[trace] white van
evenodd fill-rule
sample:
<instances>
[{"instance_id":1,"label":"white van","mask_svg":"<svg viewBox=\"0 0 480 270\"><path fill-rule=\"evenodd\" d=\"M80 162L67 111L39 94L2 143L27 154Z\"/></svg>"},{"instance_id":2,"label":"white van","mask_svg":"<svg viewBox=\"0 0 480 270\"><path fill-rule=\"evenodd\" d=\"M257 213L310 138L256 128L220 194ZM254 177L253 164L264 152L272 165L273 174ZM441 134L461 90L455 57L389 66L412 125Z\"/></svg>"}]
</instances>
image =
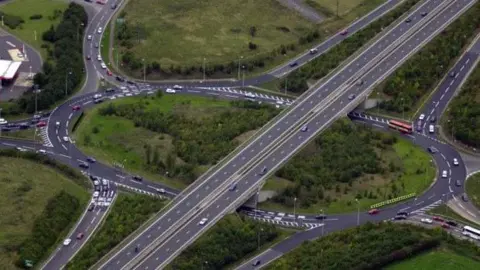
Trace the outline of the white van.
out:
<instances>
[{"instance_id":1,"label":"white van","mask_svg":"<svg viewBox=\"0 0 480 270\"><path fill-rule=\"evenodd\" d=\"M435 132L434 125L429 125L429 133L434 133Z\"/></svg>"}]
</instances>

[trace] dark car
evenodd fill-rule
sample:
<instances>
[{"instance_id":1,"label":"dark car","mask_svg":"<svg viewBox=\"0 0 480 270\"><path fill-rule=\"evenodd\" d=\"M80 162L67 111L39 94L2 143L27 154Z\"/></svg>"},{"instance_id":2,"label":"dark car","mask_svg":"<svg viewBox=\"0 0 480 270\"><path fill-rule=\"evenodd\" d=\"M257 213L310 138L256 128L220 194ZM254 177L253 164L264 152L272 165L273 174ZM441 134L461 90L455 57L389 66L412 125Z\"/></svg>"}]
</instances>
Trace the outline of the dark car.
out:
<instances>
[{"instance_id":1,"label":"dark car","mask_svg":"<svg viewBox=\"0 0 480 270\"><path fill-rule=\"evenodd\" d=\"M79 167L81 168L88 169L89 167L90 166L86 163L79 163Z\"/></svg>"},{"instance_id":2,"label":"dark car","mask_svg":"<svg viewBox=\"0 0 480 270\"><path fill-rule=\"evenodd\" d=\"M397 215L393 218L396 220L405 220L406 218L406 216L402 215Z\"/></svg>"},{"instance_id":3,"label":"dark car","mask_svg":"<svg viewBox=\"0 0 480 270\"><path fill-rule=\"evenodd\" d=\"M95 163L97 161L95 159L91 157L87 157L87 159L86 160L91 163Z\"/></svg>"},{"instance_id":4,"label":"dark car","mask_svg":"<svg viewBox=\"0 0 480 270\"><path fill-rule=\"evenodd\" d=\"M116 9L117 5L116 3L112 4L111 7L112 9Z\"/></svg>"},{"instance_id":5,"label":"dark car","mask_svg":"<svg viewBox=\"0 0 480 270\"><path fill-rule=\"evenodd\" d=\"M434 115L432 115L430 119L431 124L432 123L436 122L436 116Z\"/></svg>"},{"instance_id":6,"label":"dark car","mask_svg":"<svg viewBox=\"0 0 480 270\"><path fill-rule=\"evenodd\" d=\"M445 223L453 227L457 227L459 225L454 221L448 220L450 221L446 221Z\"/></svg>"},{"instance_id":7,"label":"dark car","mask_svg":"<svg viewBox=\"0 0 480 270\"><path fill-rule=\"evenodd\" d=\"M237 186L237 183L235 183L231 185L229 189L229 191L233 191L236 190Z\"/></svg>"},{"instance_id":8,"label":"dark car","mask_svg":"<svg viewBox=\"0 0 480 270\"><path fill-rule=\"evenodd\" d=\"M407 18L405 21L406 23L410 23L411 22L411 18Z\"/></svg>"},{"instance_id":9,"label":"dark car","mask_svg":"<svg viewBox=\"0 0 480 270\"><path fill-rule=\"evenodd\" d=\"M356 96L355 94L350 94L348 97L349 100L353 100Z\"/></svg>"},{"instance_id":10,"label":"dark car","mask_svg":"<svg viewBox=\"0 0 480 270\"><path fill-rule=\"evenodd\" d=\"M90 175L89 178L93 181L98 180L98 177L93 175Z\"/></svg>"},{"instance_id":11,"label":"dark car","mask_svg":"<svg viewBox=\"0 0 480 270\"><path fill-rule=\"evenodd\" d=\"M298 65L298 63L297 62L293 62L289 64L290 67L294 67Z\"/></svg>"},{"instance_id":12,"label":"dark car","mask_svg":"<svg viewBox=\"0 0 480 270\"><path fill-rule=\"evenodd\" d=\"M87 55L86 58L87 60L91 60L91 56L89 55Z\"/></svg>"},{"instance_id":13,"label":"dark car","mask_svg":"<svg viewBox=\"0 0 480 270\"><path fill-rule=\"evenodd\" d=\"M315 215L315 219L323 220L327 218L328 217L324 214L320 214L316 216Z\"/></svg>"},{"instance_id":14,"label":"dark car","mask_svg":"<svg viewBox=\"0 0 480 270\"><path fill-rule=\"evenodd\" d=\"M95 99L94 102L96 104L101 103L105 100L102 98L97 98L99 99Z\"/></svg>"},{"instance_id":15,"label":"dark car","mask_svg":"<svg viewBox=\"0 0 480 270\"><path fill-rule=\"evenodd\" d=\"M116 80L122 82L124 82L126 80L120 76L116 76Z\"/></svg>"},{"instance_id":16,"label":"dark car","mask_svg":"<svg viewBox=\"0 0 480 270\"><path fill-rule=\"evenodd\" d=\"M16 127L17 127L17 124L15 123L8 123L6 126L11 128Z\"/></svg>"},{"instance_id":17,"label":"dark car","mask_svg":"<svg viewBox=\"0 0 480 270\"><path fill-rule=\"evenodd\" d=\"M429 13L427 12L422 12L421 15L423 17L424 17Z\"/></svg>"},{"instance_id":18,"label":"dark car","mask_svg":"<svg viewBox=\"0 0 480 270\"><path fill-rule=\"evenodd\" d=\"M466 193L462 194L462 199L464 202L468 202L468 198L466 194L464 194Z\"/></svg>"},{"instance_id":19,"label":"dark car","mask_svg":"<svg viewBox=\"0 0 480 270\"><path fill-rule=\"evenodd\" d=\"M11 131L11 128L7 127L2 127L1 130L3 131L7 131L5 132L10 131Z\"/></svg>"},{"instance_id":20,"label":"dark car","mask_svg":"<svg viewBox=\"0 0 480 270\"><path fill-rule=\"evenodd\" d=\"M135 85L135 82L128 80L127 79L126 83L131 85Z\"/></svg>"},{"instance_id":21,"label":"dark car","mask_svg":"<svg viewBox=\"0 0 480 270\"><path fill-rule=\"evenodd\" d=\"M95 206L93 203L89 205L88 210L89 211L93 211L93 210Z\"/></svg>"},{"instance_id":22,"label":"dark car","mask_svg":"<svg viewBox=\"0 0 480 270\"><path fill-rule=\"evenodd\" d=\"M252 266L256 266L260 265L261 261L259 260L255 260L252 264Z\"/></svg>"},{"instance_id":23,"label":"dark car","mask_svg":"<svg viewBox=\"0 0 480 270\"><path fill-rule=\"evenodd\" d=\"M421 132L423 128L422 126L422 122L420 119L417 123L417 129L416 127L417 132Z\"/></svg>"},{"instance_id":24,"label":"dark car","mask_svg":"<svg viewBox=\"0 0 480 270\"><path fill-rule=\"evenodd\" d=\"M46 113L42 113L42 117L49 117L51 113L52 112L44 112Z\"/></svg>"},{"instance_id":25,"label":"dark car","mask_svg":"<svg viewBox=\"0 0 480 270\"><path fill-rule=\"evenodd\" d=\"M397 215L408 216L408 212L402 211L401 211L397 213Z\"/></svg>"},{"instance_id":26,"label":"dark car","mask_svg":"<svg viewBox=\"0 0 480 270\"><path fill-rule=\"evenodd\" d=\"M21 123L19 126L20 129L28 129L29 128L29 124L25 123Z\"/></svg>"},{"instance_id":27,"label":"dark car","mask_svg":"<svg viewBox=\"0 0 480 270\"><path fill-rule=\"evenodd\" d=\"M106 93L110 93L115 92L115 89L113 88L109 88L105 90Z\"/></svg>"},{"instance_id":28,"label":"dark car","mask_svg":"<svg viewBox=\"0 0 480 270\"><path fill-rule=\"evenodd\" d=\"M138 175L134 175L136 176L133 176L133 180L137 181L141 181L144 179L140 176Z\"/></svg>"},{"instance_id":29,"label":"dark car","mask_svg":"<svg viewBox=\"0 0 480 270\"><path fill-rule=\"evenodd\" d=\"M456 72L455 71L451 71L453 72L450 72L449 76L452 78L454 78L456 76Z\"/></svg>"},{"instance_id":30,"label":"dark car","mask_svg":"<svg viewBox=\"0 0 480 270\"><path fill-rule=\"evenodd\" d=\"M258 174L263 175L267 172L267 168L265 165L260 172L260 173Z\"/></svg>"}]
</instances>

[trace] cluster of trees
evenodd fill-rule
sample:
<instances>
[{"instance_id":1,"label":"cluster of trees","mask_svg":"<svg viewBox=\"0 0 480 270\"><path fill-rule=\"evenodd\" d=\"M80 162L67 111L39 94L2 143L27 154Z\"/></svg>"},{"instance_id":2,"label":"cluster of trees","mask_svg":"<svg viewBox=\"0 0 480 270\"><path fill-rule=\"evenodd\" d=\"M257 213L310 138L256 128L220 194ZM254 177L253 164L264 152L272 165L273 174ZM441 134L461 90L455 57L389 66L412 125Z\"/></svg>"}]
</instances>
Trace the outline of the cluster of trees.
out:
<instances>
[{"instance_id":1,"label":"cluster of trees","mask_svg":"<svg viewBox=\"0 0 480 270\"><path fill-rule=\"evenodd\" d=\"M288 187L281 193L274 197L273 201L293 207L295 196L302 207L307 207L320 201L330 203L332 198L324 195L324 190L339 189L338 183L347 183L350 187L354 181L364 174L380 174L387 171L393 172L399 169L395 166L387 166L390 168L384 168L381 159L374 150L391 148L397 139L394 135L373 130L371 127L356 125L343 119L335 122L326 132L319 136L302 151L292 159L276 173L277 176L291 180L294 184ZM374 193L364 195L374 198ZM345 189L345 193L349 191Z\"/></svg>"},{"instance_id":2,"label":"cluster of trees","mask_svg":"<svg viewBox=\"0 0 480 270\"><path fill-rule=\"evenodd\" d=\"M0 152L0 156L8 157L21 158L27 159L44 165L61 172L67 177L79 185L89 189L91 186L88 179L77 170L71 167L57 161L53 159L46 155L38 154L34 152L20 152L16 150L12 149L2 149Z\"/></svg>"},{"instance_id":3,"label":"cluster of trees","mask_svg":"<svg viewBox=\"0 0 480 270\"><path fill-rule=\"evenodd\" d=\"M134 25L130 24L125 20L119 26L115 28L116 39L125 51L121 57L122 64L130 72L136 73L143 72L143 64L141 58L137 57L133 52L129 50L143 39L147 37L146 31L144 27L140 25ZM245 58L242 62L242 65L246 71L251 72L257 68L263 68L268 62L272 62L276 59L286 54L290 51L296 51L299 45L302 46L313 42L319 39L323 36L317 29L315 29L298 38L300 39L295 43L281 45L269 52L258 54L254 56ZM145 72L147 76L157 74L165 77L186 76L190 76L203 73L203 63L188 65L173 65L163 66L156 60L145 64ZM231 75L238 71L238 62L233 60L231 62L225 63L218 63L210 64L205 67L205 74L210 77L217 75ZM250 50L256 50L258 47L256 43L250 42L247 45ZM250 36L255 37L256 29L253 25L249 30ZM291 31L285 27L279 27L281 31ZM119 17L121 18L125 16L123 12Z\"/></svg>"},{"instance_id":4,"label":"cluster of trees","mask_svg":"<svg viewBox=\"0 0 480 270\"><path fill-rule=\"evenodd\" d=\"M271 242L279 236L279 229L270 224L256 222L250 219L241 217L234 215L229 215L220 220L213 228L203 235L177 257L166 269L196 270L201 269L226 269L230 265L240 260L250 253L256 251L258 247Z\"/></svg>"},{"instance_id":5,"label":"cluster of trees","mask_svg":"<svg viewBox=\"0 0 480 270\"><path fill-rule=\"evenodd\" d=\"M24 267L24 260L30 260L36 263L38 263L47 256L49 251L53 245L63 237L69 229L72 222L74 222L76 217L79 216L82 210L82 206L77 198L63 191L61 192L49 200L45 209L39 217L35 220L31 234L21 245L18 249L19 259L16 264L20 267Z\"/></svg>"},{"instance_id":6,"label":"cluster of trees","mask_svg":"<svg viewBox=\"0 0 480 270\"><path fill-rule=\"evenodd\" d=\"M410 59L390 77L382 87L383 92L392 98L381 103L380 107L386 110L399 113L413 109L418 101L429 91L436 85L450 68L451 62L462 53L463 48L470 42L472 37L476 35L477 30L480 26L480 5L478 2L464 14L448 27L444 31L417 54Z\"/></svg>"},{"instance_id":7,"label":"cluster of trees","mask_svg":"<svg viewBox=\"0 0 480 270\"><path fill-rule=\"evenodd\" d=\"M66 269L88 269L106 254L115 246L120 243L123 239L133 232L153 214L159 211L164 205L164 201L152 197L135 194L123 194L118 196L114 204L102 226L71 261L67 265Z\"/></svg>"},{"instance_id":8,"label":"cluster of trees","mask_svg":"<svg viewBox=\"0 0 480 270\"><path fill-rule=\"evenodd\" d=\"M456 239L441 229L431 230L412 225L387 223L369 224L363 226L334 233L313 241L307 242L269 265L266 269L358 269L381 269L389 264L406 259L444 244L456 251L464 251L460 254L478 258L480 248L473 243L465 240L461 241Z\"/></svg>"},{"instance_id":9,"label":"cluster of trees","mask_svg":"<svg viewBox=\"0 0 480 270\"><path fill-rule=\"evenodd\" d=\"M211 165L232 151L238 144L235 138L244 133L262 126L277 114L278 110L270 105L259 104L248 101L231 101L231 109L224 110L216 114L209 114L208 116L192 118L174 111L164 112L157 110L146 110L148 100L141 100L135 103L118 105L110 104L98 110L100 115L112 115L129 119L138 127L142 127L152 131L172 135L174 150L168 154L166 160L161 160L157 149L152 149L146 146L146 160L148 167L155 171L163 174L168 171L170 177L174 176L189 183L196 179L195 168L200 165ZM187 163L184 164L175 164L177 156Z\"/></svg>"},{"instance_id":10,"label":"cluster of trees","mask_svg":"<svg viewBox=\"0 0 480 270\"><path fill-rule=\"evenodd\" d=\"M470 76L468 80L462 89L459 95L454 98L450 106L450 109L447 115L448 117L448 121L446 121L446 131L449 135L451 130L452 131L454 138L471 147L480 148L480 91L478 90L480 85L480 67L477 67Z\"/></svg>"},{"instance_id":11,"label":"cluster of trees","mask_svg":"<svg viewBox=\"0 0 480 270\"><path fill-rule=\"evenodd\" d=\"M62 20L56 28L52 27L42 35L42 39L53 44L53 51L48 45L49 57L44 63L42 72L37 73L34 78L34 83L42 90L38 95L37 105L39 110L47 109L55 103L71 94L80 83L82 79L84 71L82 52L82 45L84 30L87 24L88 17L82 6L72 2L64 12ZM31 113L35 111L36 104L35 99L35 94L31 92L27 92L18 99L14 105L7 108L3 113L10 114Z\"/></svg>"},{"instance_id":12,"label":"cluster of trees","mask_svg":"<svg viewBox=\"0 0 480 270\"><path fill-rule=\"evenodd\" d=\"M1 11L0 10L0 15L3 19L3 23L11 29L14 29L18 27L25 22L24 19L18 16L12 15L7 14Z\"/></svg>"},{"instance_id":13,"label":"cluster of trees","mask_svg":"<svg viewBox=\"0 0 480 270\"><path fill-rule=\"evenodd\" d=\"M345 60L356 51L369 41L386 27L400 17L420 0L408 0L381 18L356 33L328 51L302 67L291 73L287 76L288 88L291 92L302 93L308 89L307 80L312 79L317 80L328 74L332 70L338 66L341 62Z\"/></svg>"}]
</instances>

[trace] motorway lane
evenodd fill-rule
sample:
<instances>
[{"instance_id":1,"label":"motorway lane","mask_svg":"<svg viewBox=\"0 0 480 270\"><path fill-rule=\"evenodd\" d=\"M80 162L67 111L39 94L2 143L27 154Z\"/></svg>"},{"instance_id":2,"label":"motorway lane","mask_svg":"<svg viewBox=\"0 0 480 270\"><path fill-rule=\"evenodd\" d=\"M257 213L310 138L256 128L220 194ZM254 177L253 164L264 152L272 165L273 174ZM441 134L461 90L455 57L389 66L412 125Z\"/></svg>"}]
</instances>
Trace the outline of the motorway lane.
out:
<instances>
[{"instance_id":1,"label":"motorway lane","mask_svg":"<svg viewBox=\"0 0 480 270\"><path fill-rule=\"evenodd\" d=\"M218 218L228 211L234 196L238 205L243 198L227 193L221 195L214 203L205 209L200 209L203 213L190 220L177 234L162 245L147 259L138 266L138 269L150 268L157 265L161 262L160 267L164 266L174 255L194 239L194 235L198 235L202 231L197 224L201 218L209 218L213 217ZM292 153L299 149L307 140L315 134L309 131L305 134L297 130L297 134L291 137L287 140L272 153L269 158L258 163L254 169L242 176L241 180L237 184L237 192L240 191L240 194L250 194L255 191L255 185L264 177L257 174L264 168L274 168L290 157ZM318 130L320 125L325 126L337 116L342 113L341 111L345 106L344 102L349 103L348 95L353 92L358 91L355 86L347 91L321 114L310 121L309 128L316 126L313 130ZM403 46L400 47L396 52L405 55L405 51L410 52L418 45L422 44L422 39L429 38L429 35L434 35L433 31L424 35L425 32L415 35ZM378 78L385 75L385 70L388 70L382 64L389 66L388 56L381 64L371 70L367 75L371 75L372 78ZM464 8L463 4L470 3L468 0L460 4L458 2L441 13L437 18L444 18L442 14L459 14ZM441 24L449 20L436 19L424 25L427 29L435 25L435 30L441 30ZM370 86L373 82L367 81L363 87ZM401 57L398 57L394 63L399 64ZM309 108L301 108L300 110L306 109L307 112L311 110L313 106ZM397 57L397 53L393 53L390 57ZM288 121L284 121L284 125L291 125ZM177 210L177 215L181 214L181 210ZM295 118L295 110L291 113ZM204 188L208 191L209 187L208 185ZM224 171L227 175L230 171ZM118 259L116 263L122 263ZM246 155L247 159L252 158ZM359 58L364 59L361 55Z\"/></svg>"},{"instance_id":2,"label":"motorway lane","mask_svg":"<svg viewBox=\"0 0 480 270\"><path fill-rule=\"evenodd\" d=\"M211 193L212 188L222 183L221 177L231 177L236 170L237 166L240 167L250 160L258 155L258 151L263 149L266 145L270 144L287 130L303 116L305 112L309 111L326 97L318 93L322 90L329 93L339 85L343 84L346 77L349 78L359 66L363 66L385 49L381 44L383 42L390 43L417 24L419 24L422 20L420 13L426 10L430 11L436 8L440 1L431 0L427 2L420 8L413 12L412 17L413 19L411 23L401 23L387 33L378 41L373 44L381 46L373 46L368 49L348 65L333 78L323 85L326 87L321 87L309 95L311 97L316 94L317 99L313 98L309 103L306 102L299 104L277 124L271 128L262 136L256 140L234 158L225 166L210 177L213 181L203 183L192 193L185 198L185 202L181 205L173 208L171 212L167 212L164 217L156 222L144 233L142 237L137 238L130 243L128 248L126 248L119 254L110 260L112 264L105 267L111 269L117 268L125 263L125 259L129 260L128 256L126 256L127 250L132 250L134 246L138 246L151 241L146 236L156 232L157 228L168 227L183 214L190 211L192 205L198 205L205 197Z\"/></svg>"}]
</instances>

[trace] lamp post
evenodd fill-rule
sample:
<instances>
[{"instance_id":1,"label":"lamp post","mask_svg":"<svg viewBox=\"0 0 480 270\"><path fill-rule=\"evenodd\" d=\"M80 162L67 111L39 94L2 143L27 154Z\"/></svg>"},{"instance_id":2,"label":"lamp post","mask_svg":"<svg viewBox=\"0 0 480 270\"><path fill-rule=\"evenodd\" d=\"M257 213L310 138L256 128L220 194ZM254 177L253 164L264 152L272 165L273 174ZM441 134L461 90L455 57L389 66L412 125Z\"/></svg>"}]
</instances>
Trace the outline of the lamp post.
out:
<instances>
[{"instance_id":1,"label":"lamp post","mask_svg":"<svg viewBox=\"0 0 480 270\"><path fill-rule=\"evenodd\" d=\"M359 201L360 200L356 199L355 200L357 204L357 226L361 225L360 224L360 220L359 207Z\"/></svg>"},{"instance_id":2,"label":"lamp post","mask_svg":"<svg viewBox=\"0 0 480 270\"><path fill-rule=\"evenodd\" d=\"M323 216L324 214L324 210L322 209L320 209L321 214L323 217L323 223L321 231L321 235L323 236L324 234L325 220L325 216Z\"/></svg>"},{"instance_id":3,"label":"lamp post","mask_svg":"<svg viewBox=\"0 0 480 270\"><path fill-rule=\"evenodd\" d=\"M203 58L203 69L202 67L203 71L203 81L205 81L206 77L206 70L205 72L206 66L206 58Z\"/></svg>"},{"instance_id":4,"label":"lamp post","mask_svg":"<svg viewBox=\"0 0 480 270\"><path fill-rule=\"evenodd\" d=\"M259 249L260 245L260 232L263 232L263 228L260 228L260 231L257 231L257 251Z\"/></svg>"},{"instance_id":5,"label":"lamp post","mask_svg":"<svg viewBox=\"0 0 480 270\"><path fill-rule=\"evenodd\" d=\"M1 131L2 133L2 128L0 128L0 138L2 134ZM0 117L1 119L1 114L2 108L0 108ZM2 15L2 17L3 17L3 16Z\"/></svg>"},{"instance_id":6,"label":"lamp post","mask_svg":"<svg viewBox=\"0 0 480 270\"><path fill-rule=\"evenodd\" d=\"M145 83L146 79L146 69L145 60L146 59L142 58L143 68L143 80Z\"/></svg>"},{"instance_id":7,"label":"lamp post","mask_svg":"<svg viewBox=\"0 0 480 270\"><path fill-rule=\"evenodd\" d=\"M240 76L242 75L240 75L241 69L240 70L241 65L241 61L243 58L243 56L240 56L240 58L238 62L238 80L242 79L241 78Z\"/></svg>"},{"instance_id":8,"label":"lamp post","mask_svg":"<svg viewBox=\"0 0 480 270\"><path fill-rule=\"evenodd\" d=\"M294 220L296 221L297 220L296 215L296 202L297 198L295 196L294 201Z\"/></svg>"},{"instance_id":9,"label":"lamp post","mask_svg":"<svg viewBox=\"0 0 480 270\"><path fill-rule=\"evenodd\" d=\"M68 76L72 74L72 71L71 70L65 74L65 96L69 95L68 94Z\"/></svg>"},{"instance_id":10,"label":"lamp post","mask_svg":"<svg viewBox=\"0 0 480 270\"><path fill-rule=\"evenodd\" d=\"M245 86L245 68L247 67L243 66L242 67L242 75L243 73L242 80L242 90Z\"/></svg>"}]
</instances>

